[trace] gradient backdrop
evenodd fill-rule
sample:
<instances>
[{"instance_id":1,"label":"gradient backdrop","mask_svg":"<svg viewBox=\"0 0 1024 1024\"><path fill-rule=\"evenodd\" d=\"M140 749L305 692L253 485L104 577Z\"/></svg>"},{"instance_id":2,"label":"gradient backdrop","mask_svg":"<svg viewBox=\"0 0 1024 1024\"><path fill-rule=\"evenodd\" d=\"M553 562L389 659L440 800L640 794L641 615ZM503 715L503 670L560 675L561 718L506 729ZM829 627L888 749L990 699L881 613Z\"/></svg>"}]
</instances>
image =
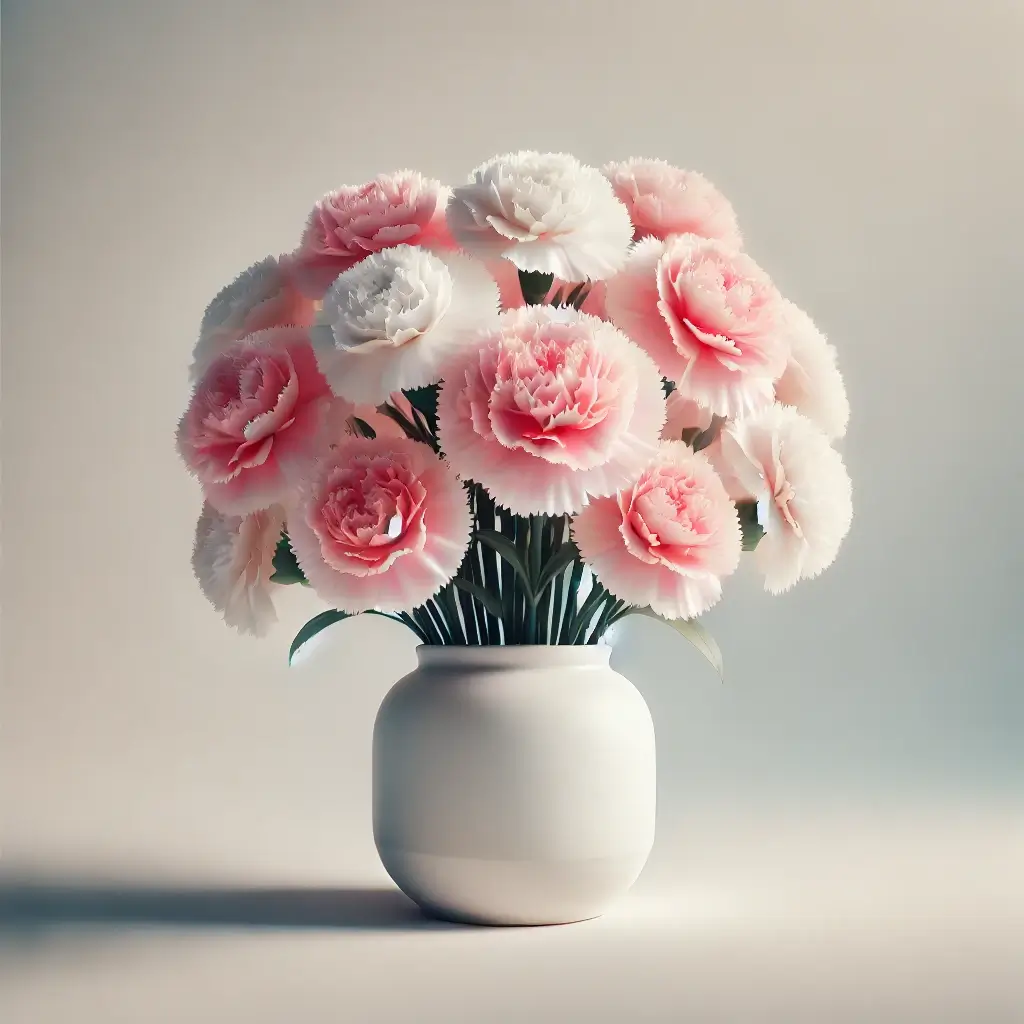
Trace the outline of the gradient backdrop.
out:
<instances>
[{"instance_id":1,"label":"gradient backdrop","mask_svg":"<svg viewBox=\"0 0 1024 1024\"><path fill-rule=\"evenodd\" d=\"M296 881L375 877L369 810L369 735L379 699L414 662L412 636L378 619L343 624L295 669L285 667L291 633L320 606L313 595L282 592L280 628L264 642L228 632L193 584L188 560L200 493L176 460L172 433L187 398L186 366L204 304L253 260L294 246L311 203L325 190L406 165L455 183L486 157L509 148L565 149L590 162L648 154L703 171L734 201L750 251L838 345L854 412L843 450L855 487L855 527L827 575L774 600L743 572L706 620L726 655L724 686L672 632L643 621L626 629L614 661L645 692L659 732L660 877L683 885L694 865L737 855L734 834L764 850L781 834L811 864L821 859L800 837L834 821L869 845L888 828L984 876L998 862L1021 900L1024 823L1024 579L1022 442L1024 169L1024 8L1007 0L952 2L480 2L298 2L3 2L3 666L0 753L4 864L13 869ZM971 999L994 998L986 1024L1024 1003L981 982ZM976 825L985 854L949 852ZM23 989L24 1020L51 1020Z\"/></svg>"}]
</instances>

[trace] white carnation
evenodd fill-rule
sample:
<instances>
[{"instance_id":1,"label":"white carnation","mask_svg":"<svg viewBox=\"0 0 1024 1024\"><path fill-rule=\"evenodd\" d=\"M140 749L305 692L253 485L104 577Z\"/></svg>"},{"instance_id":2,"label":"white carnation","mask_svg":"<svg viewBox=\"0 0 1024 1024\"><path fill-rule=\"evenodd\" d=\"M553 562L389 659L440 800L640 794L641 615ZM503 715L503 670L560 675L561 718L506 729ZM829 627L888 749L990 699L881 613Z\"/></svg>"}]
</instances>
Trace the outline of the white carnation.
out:
<instances>
[{"instance_id":1,"label":"white carnation","mask_svg":"<svg viewBox=\"0 0 1024 1024\"><path fill-rule=\"evenodd\" d=\"M786 299L784 303L784 320L790 352L786 369L774 386L777 402L795 407L823 430L830 439L840 438L845 434L849 418L850 409L843 379L837 365L836 351L808 314Z\"/></svg>"},{"instance_id":2,"label":"white carnation","mask_svg":"<svg viewBox=\"0 0 1024 1024\"><path fill-rule=\"evenodd\" d=\"M243 517L223 515L206 502L198 520L192 559L193 570L204 595L223 616L226 623L244 633L262 636L278 620L270 594L274 554L284 526L284 511L276 506Z\"/></svg>"},{"instance_id":3,"label":"white carnation","mask_svg":"<svg viewBox=\"0 0 1024 1024\"><path fill-rule=\"evenodd\" d=\"M839 453L833 449L823 431L793 407L776 404L726 426L713 459L734 496L741 490L759 502L759 512L763 510L765 533L753 554L770 593L781 593L803 579L813 578L832 564L852 522L852 484Z\"/></svg>"},{"instance_id":4,"label":"white carnation","mask_svg":"<svg viewBox=\"0 0 1024 1024\"><path fill-rule=\"evenodd\" d=\"M496 157L475 170L468 184L455 188L446 214L453 238L468 252L481 258L505 257L521 270L549 273L565 281L599 280L609 277L622 267L634 232L627 209L617 198L610 183L598 169L581 164L572 155L523 152Z\"/></svg>"},{"instance_id":5,"label":"white carnation","mask_svg":"<svg viewBox=\"0 0 1024 1024\"><path fill-rule=\"evenodd\" d=\"M373 254L339 276L327 292L311 335L320 369L337 395L354 403L382 404L392 392L437 383L448 360L478 331L498 315L498 288L484 267L460 255L441 258L415 246L401 245Z\"/></svg>"}]
</instances>

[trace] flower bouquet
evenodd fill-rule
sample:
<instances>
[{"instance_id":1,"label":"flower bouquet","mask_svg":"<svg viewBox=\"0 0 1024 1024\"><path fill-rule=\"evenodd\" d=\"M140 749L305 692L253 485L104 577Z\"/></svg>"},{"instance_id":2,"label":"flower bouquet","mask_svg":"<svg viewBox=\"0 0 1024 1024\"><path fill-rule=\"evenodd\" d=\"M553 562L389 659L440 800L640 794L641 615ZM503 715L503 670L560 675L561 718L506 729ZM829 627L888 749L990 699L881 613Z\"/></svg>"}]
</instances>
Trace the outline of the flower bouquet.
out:
<instances>
[{"instance_id":1,"label":"flower bouquet","mask_svg":"<svg viewBox=\"0 0 1024 1024\"><path fill-rule=\"evenodd\" d=\"M192 396L177 432L178 451L205 494L192 559L199 586L232 627L259 635L275 620L273 597L283 585L309 584L330 607L300 630L291 653L325 627L357 613L375 613L405 624L424 645L590 645L623 616L637 611L669 621L721 666L717 648L695 620L715 603L747 550L774 594L819 573L833 561L851 523L851 482L832 442L845 433L849 409L834 350L806 313L785 299L744 247L731 204L703 176L655 160L632 160L596 170L567 155L520 152L490 159L453 190L410 170L332 192L316 203L295 251L260 261L217 295L204 313L191 367Z\"/></svg>"}]
</instances>

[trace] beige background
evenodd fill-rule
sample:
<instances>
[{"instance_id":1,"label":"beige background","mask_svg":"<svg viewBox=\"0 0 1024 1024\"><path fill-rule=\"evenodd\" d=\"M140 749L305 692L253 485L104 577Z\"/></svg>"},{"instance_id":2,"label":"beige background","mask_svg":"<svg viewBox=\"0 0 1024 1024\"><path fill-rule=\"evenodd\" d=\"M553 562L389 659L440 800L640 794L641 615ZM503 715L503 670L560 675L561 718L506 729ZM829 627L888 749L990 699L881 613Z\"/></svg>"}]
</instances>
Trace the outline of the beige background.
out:
<instances>
[{"instance_id":1,"label":"beige background","mask_svg":"<svg viewBox=\"0 0 1024 1024\"><path fill-rule=\"evenodd\" d=\"M838 345L855 413L844 451L855 484L856 524L829 574L775 600L742 575L707 619L726 653L726 686L652 623L627 629L615 661L648 696L660 737L660 840L628 925L501 938L423 935L163 933L0 945L0 985L15 1021L65 1020L79 1006L103 1008L88 1020L683 1020L962 1020L1009 1021L1024 1003L1013 965L1024 952L1024 730L1021 385L1024 357L1020 240L1024 235L1024 7L1012 0L835 2L303 2L17 0L3 3L3 664L0 750L3 868L89 876L335 885L380 879L369 830L369 734L378 700L413 661L413 639L377 620L343 625L296 669L284 666L290 634L319 606L311 594L284 594L281 628L266 642L242 640L224 628L191 581L188 556L200 495L174 457L173 430L187 397L186 367L202 308L215 291L253 260L293 247L310 204L326 189L409 164L451 183L493 153L510 148L567 149L588 162L650 154L705 171L734 201L751 251ZM515 985L496 1007L493 992L506 969Z\"/></svg>"}]
</instances>

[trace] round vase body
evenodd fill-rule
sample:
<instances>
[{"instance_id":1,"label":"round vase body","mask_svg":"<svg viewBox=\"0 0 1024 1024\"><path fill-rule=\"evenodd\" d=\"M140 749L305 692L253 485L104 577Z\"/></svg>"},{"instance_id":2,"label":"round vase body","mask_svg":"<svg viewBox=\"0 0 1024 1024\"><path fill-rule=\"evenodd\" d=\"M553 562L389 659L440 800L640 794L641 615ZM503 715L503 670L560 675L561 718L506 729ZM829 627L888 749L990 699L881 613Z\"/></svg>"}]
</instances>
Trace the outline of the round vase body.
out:
<instances>
[{"instance_id":1,"label":"round vase body","mask_svg":"<svg viewBox=\"0 0 1024 1024\"><path fill-rule=\"evenodd\" d=\"M649 709L634 685L610 668L607 646L524 646L418 647L419 666L390 690L377 714L373 744L373 810L375 843L384 866L399 887L429 913L446 918L495 925L534 925L564 923L596 917L630 888L644 866L654 840L656 796L655 737Z\"/></svg>"}]
</instances>

